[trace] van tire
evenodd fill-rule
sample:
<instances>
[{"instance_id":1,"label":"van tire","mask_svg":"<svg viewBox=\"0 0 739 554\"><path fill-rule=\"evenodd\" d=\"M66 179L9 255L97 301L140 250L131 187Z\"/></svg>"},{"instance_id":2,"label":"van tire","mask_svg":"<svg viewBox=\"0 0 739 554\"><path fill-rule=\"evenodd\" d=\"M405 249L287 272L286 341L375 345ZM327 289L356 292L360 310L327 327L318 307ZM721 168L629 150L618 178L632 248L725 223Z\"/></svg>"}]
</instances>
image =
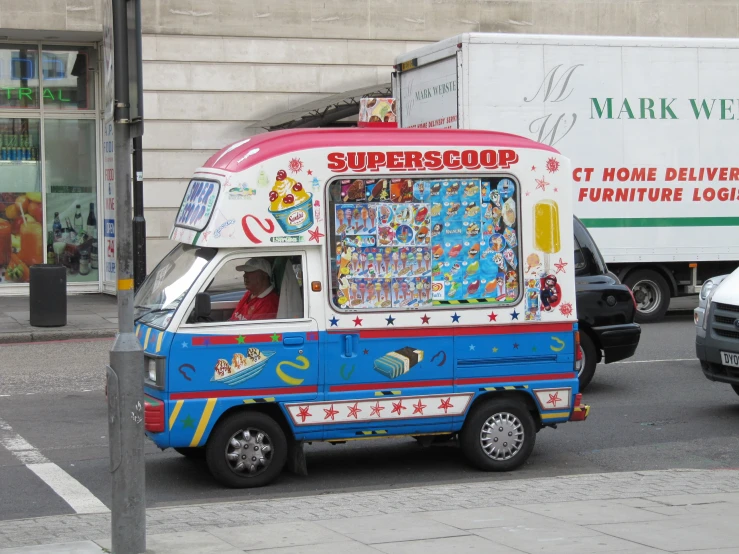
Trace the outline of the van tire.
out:
<instances>
[{"instance_id":1,"label":"van tire","mask_svg":"<svg viewBox=\"0 0 739 554\"><path fill-rule=\"evenodd\" d=\"M598 360L598 352L591 338L587 333L580 331L580 347L582 351L583 359L583 363L578 372L579 388L579 392L583 392L590 383L595 373Z\"/></svg>"},{"instance_id":2,"label":"van tire","mask_svg":"<svg viewBox=\"0 0 739 554\"><path fill-rule=\"evenodd\" d=\"M498 397L484 401L473 408L466 420L460 435L460 445L465 456L472 465L483 471L510 471L524 464L533 450L536 437L536 429L533 416L524 402L514 398ZM514 432L521 438L518 443L509 444L505 439L512 437ZM504 449L496 455L493 449L497 449L497 443L505 444L499 448ZM497 430L490 427L490 423L496 423Z\"/></svg>"},{"instance_id":3,"label":"van tire","mask_svg":"<svg viewBox=\"0 0 739 554\"><path fill-rule=\"evenodd\" d=\"M178 453L187 458L194 460L204 460L206 452L205 453L205 448L199 447L175 447L174 450Z\"/></svg>"},{"instance_id":4,"label":"van tire","mask_svg":"<svg viewBox=\"0 0 739 554\"><path fill-rule=\"evenodd\" d=\"M665 278L655 270L638 270L628 274L623 282L633 291L637 305L637 309L634 320L639 323L654 323L663 319L669 307L671 296L671 290Z\"/></svg>"},{"instance_id":5,"label":"van tire","mask_svg":"<svg viewBox=\"0 0 739 554\"><path fill-rule=\"evenodd\" d=\"M206 459L210 472L219 483L231 488L251 488L264 486L272 482L279 476L287 461L287 441L283 430L275 420L263 413L247 411L242 411L231 414L218 423L211 433L206 446ZM247 469L250 465L255 467L253 473Z\"/></svg>"}]
</instances>

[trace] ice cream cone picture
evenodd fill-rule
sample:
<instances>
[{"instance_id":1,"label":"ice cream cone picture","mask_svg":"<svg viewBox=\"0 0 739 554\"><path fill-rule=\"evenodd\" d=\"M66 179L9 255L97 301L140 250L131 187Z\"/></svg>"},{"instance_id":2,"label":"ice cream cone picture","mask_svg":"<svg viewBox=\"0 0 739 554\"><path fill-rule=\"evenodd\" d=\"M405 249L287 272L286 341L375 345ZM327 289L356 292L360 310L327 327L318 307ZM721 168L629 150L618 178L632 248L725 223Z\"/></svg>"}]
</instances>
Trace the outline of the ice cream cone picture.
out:
<instances>
[{"instance_id":1,"label":"ice cream cone picture","mask_svg":"<svg viewBox=\"0 0 739 554\"><path fill-rule=\"evenodd\" d=\"M359 285L360 298L363 304L365 303L366 295L366 284L362 281Z\"/></svg>"},{"instance_id":2,"label":"ice cream cone picture","mask_svg":"<svg viewBox=\"0 0 739 554\"><path fill-rule=\"evenodd\" d=\"M400 254L401 262L403 267L402 268L402 272L405 273L407 266L407 254L405 250L402 250Z\"/></svg>"},{"instance_id":3,"label":"ice cream cone picture","mask_svg":"<svg viewBox=\"0 0 739 554\"><path fill-rule=\"evenodd\" d=\"M355 230L359 231L362 227L362 223L360 221L360 212L358 208L355 208L353 212L353 216L355 223Z\"/></svg>"},{"instance_id":4,"label":"ice cream cone picture","mask_svg":"<svg viewBox=\"0 0 739 554\"><path fill-rule=\"evenodd\" d=\"M354 252L351 257L352 266L352 270L355 274L359 272L359 266L358 253Z\"/></svg>"},{"instance_id":5,"label":"ice cream cone picture","mask_svg":"<svg viewBox=\"0 0 739 554\"><path fill-rule=\"evenodd\" d=\"M423 273L422 263L423 259L423 255L421 251L417 251L415 255L416 261L416 273L419 274Z\"/></svg>"},{"instance_id":6,"label":"ice cream cone picture","mask_svg":"<svg viewBox=\"0 0 739 554\"><path fill-rule=\"evenodd\" d=\"M390 288L390 283L387 281L385 281L382 286L383 286L383 300L386 301L391 301Z\"/></svg>"},{"instance_id":7,"label":"ice cream cone picture","mask_svg":"<svg viewBox=\"0 0 739 554\"><path fill-rule=\"evenodd\" d=\"M399 283L396 281L392 283L393 295L394 297L396 302L400 303L400 297L399 295L400 287Z\"/></svg>"},{"instance_id":8,"label":"ice cream cone picture","mask_svg":"<svg viewBox=\"0 0 739 554\"><path fill-rule=\"evenodd\" d=\"M349 228L352 228L352 218L353 214L351 209L346 209L345 212L346 214L347 224Z\"/></svg>"},{"instance_id":9,"label":"ice cream cone picture","mask_svg":"<svg viewBox=\"0 0 739 554\"><path fill-rule=\"evenodd\" d=\"M431 265L431 256L429 252L425 252L424 255L425 272L429 272L431 268L430 263Z\"/></svg>"},{"instance_id":10,"label":"ice cream cone picture","mask_svg":"<svg viewBox=\"0 0 739 554\"><path fill-rule=\"evenodd\" d=\"M374 229L375 225L376 213L374 209L370 209L369 211L370 225L370 229Z\"/></svg>"},{"instance_id":11,"label":"ice cream cone picture","mask_svg":"<svg viewBox=\"0 0 739 554\"><path fill-rule=\"evenodd\" d=\"M366 207L363 207L361 210L362 227L366 229L367 229L371 228L367 225L367 223L369 216L368 211Z\"/></svg>"},{"instance_id":12,"label":"ice cream cone picture","mask_svg":"<svg viewBox=\"0 0 739 554\"><path fill-rule=\"evenodd\" d=\"M402 291L403 301L406 302L408 298L409 292L409 286L408 282L404 281L402 284Z\"/></svg>"},{"instance_id":13,"label":"ice cream cone picture","mask_svg":"<svg viewBox=\"0 0 739 554\"><path fill-rule=\"evenodd\" d=\"M399 268L398 266L399 256L398 252L394 252L392 255L392 260L393 274L397 275Z\"/></svg>"},{"instance_id":14,"label":"ice cream cone picture","mask_svg":"<svg viewBox=\"0 0 739 554\"><path fill-rule=\"evenodd\" d=\"M340 209L336 212L338 222L337 233L342 233L344 229L344 211Z\"/></svg>"}]
</instances>

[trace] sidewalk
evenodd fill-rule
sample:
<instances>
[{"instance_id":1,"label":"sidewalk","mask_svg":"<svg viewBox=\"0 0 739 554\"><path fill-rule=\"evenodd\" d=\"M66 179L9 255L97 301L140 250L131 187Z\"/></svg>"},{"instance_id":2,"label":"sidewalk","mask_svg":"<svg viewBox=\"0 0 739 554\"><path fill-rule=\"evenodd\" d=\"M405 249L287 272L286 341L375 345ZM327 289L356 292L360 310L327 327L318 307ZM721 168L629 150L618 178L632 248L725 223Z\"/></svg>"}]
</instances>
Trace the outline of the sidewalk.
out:
<instances>
[{"instance_id":1,"label":"sidewalk","mask_svg":"<svg viewBox=\"0 0 739 554\"><path fill-rule=\"evenodd\" d=\"M671 470L584 475L539 479L517 479L515 474L492 475L483 482L250 501L247 489L243 501L157 508L147 510L147 551L162 554L187 552L229 554L248 552L255 554L427 554L473 552L502 554L529 553L613 552L620 554L726 554L739 552L739 533L735 530L739 512L739 470ZM72 553L87 554L109 552L110 514L80 514L0 522L0 554Z\"/></svg>"},{"instance_id":2,"label":"sidewalk","mask_svg":"<svg viewBox=\"0 0 739 554\"><path fill-rule=\"evenodd\" d=\"M60 327L31 327L30 322L28 296L0 297L0 343L26 342L115 336L118 326L117 297L104 294L67 295L67 325Z\"/></svg>"}]
</instances>

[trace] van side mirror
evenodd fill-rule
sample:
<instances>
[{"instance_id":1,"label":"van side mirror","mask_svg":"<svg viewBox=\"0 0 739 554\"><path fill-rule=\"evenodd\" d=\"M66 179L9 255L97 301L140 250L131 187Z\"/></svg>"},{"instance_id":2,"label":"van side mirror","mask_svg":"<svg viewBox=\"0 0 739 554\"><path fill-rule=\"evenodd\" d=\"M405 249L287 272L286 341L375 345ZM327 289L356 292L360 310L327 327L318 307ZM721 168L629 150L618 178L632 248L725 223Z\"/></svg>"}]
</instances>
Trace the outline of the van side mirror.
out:
<instances>
[{"instance_id":1,"label":"van side mirror","mask_svg":"<svg viewBox=\"0 0 739 554\"><path fill-rule=\"evenodd\" d=\"M200 318L206 318L210 317L211 313L211 299L209 293L197 293L195 301L195 319L197 320Z\"/></svg>"}]
</instances>

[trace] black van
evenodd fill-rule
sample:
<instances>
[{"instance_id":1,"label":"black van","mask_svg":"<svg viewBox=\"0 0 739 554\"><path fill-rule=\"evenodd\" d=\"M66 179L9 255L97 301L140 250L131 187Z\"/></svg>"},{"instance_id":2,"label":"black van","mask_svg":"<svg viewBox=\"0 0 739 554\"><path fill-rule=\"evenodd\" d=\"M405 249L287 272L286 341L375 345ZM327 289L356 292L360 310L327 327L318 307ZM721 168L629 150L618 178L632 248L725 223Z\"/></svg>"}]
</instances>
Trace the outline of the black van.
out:
<instances>
[{"instance_id":1,"label":"black van","mask_svg":"<svg viewBox=\"0 0 739 554\"><path fill-rule=\"evenodd\" d=\"M636 302L630 289L621 283L613 273L609 272L606 264L592 237L580 220L574 217L576 300L582 359L578 361L578 375L582 392L592 380L598 363L604 360L606 364L615 362L632 356L637 348L641 332L640 325L634 322L636 311Z\"/></svg>"}]
</instances>

